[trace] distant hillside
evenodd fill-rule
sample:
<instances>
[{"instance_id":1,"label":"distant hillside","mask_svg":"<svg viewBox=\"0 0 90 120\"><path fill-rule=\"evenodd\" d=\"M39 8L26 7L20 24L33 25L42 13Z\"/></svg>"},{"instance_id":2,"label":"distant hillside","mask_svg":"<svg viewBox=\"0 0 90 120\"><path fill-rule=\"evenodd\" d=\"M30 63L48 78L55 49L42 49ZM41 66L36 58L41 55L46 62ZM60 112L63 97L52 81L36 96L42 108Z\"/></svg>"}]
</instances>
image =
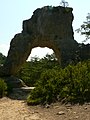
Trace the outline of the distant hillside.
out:
<instances>
[{"instance_id":1,"label":"distant hillside","mask_svg":"<svg viewBox=\"0 0 90 120\"><path fill-rule=\"evenodd\" d=\"M3 64L6 58L6 56L4 56L1 52L0 55L0 64Z\"/></svg>"}]
</instances>

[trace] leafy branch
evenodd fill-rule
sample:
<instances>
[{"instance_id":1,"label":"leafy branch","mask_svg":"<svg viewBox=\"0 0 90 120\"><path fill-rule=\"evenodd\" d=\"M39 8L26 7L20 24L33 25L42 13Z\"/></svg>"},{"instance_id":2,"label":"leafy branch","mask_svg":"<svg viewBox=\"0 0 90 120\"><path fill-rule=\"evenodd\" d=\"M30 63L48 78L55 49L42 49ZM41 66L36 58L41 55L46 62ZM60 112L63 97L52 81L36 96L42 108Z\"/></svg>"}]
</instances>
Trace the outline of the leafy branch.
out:
<instances>
[{"instance_id":1,"label":"leafy branch","mask_svg":"<svg viewBox=\"0 0 90 120\"><path fill-rule=\"evenodd\" d=\"M81 35L85 35L86 39L82 42L86 42L89 38L90 40L90 13L88 13L87 17L86 15L86 20L87 21L83 22L84 23L80 26L81 27L75 30L77 33L81 33Z\"/></svg>"}]
</instances>

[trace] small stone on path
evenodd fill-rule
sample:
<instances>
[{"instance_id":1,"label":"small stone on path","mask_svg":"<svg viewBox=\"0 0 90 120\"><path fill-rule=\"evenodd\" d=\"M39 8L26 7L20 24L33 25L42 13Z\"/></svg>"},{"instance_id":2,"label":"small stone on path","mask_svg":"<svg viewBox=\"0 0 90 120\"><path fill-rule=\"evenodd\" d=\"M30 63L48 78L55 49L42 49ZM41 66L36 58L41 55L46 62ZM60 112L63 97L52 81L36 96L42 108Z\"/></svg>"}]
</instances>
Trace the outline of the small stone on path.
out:
<instances>
[{"instance_id":1,"label":"small stone on path","mask_svg":"<svg viewBox=\"0 0 90 120\"><path fill-rule=\"evenodd\" d=\"M59 115L64 115L66 113L64 111L60 111L56 114Z\"/></svg>"}]
</instances>

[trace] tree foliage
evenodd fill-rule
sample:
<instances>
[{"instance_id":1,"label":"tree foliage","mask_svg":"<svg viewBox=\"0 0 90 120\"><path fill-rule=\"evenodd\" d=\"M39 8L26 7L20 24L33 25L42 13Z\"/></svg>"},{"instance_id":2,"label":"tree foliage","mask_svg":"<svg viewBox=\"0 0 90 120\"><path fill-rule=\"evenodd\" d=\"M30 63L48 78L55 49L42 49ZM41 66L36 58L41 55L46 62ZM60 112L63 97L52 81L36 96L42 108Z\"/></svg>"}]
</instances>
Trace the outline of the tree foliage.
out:
<instances>
[{"instance_id":1,"label":"tree foliage","mask_svg":"<svg viewBox=\"0 0 90 120\"><path fill-rule=\"evenodd\" d=\"M88 41L86 40L90 39L90 13L88 13L87 17L86 15L86 20L87 21L83 22L84 23L80 26L81 27L76 30L78 32L76 33L81 33L81 35L85 35L86 39L82 42Z\"/></svg>"},{"instance_id":2,"label":"tree foliage","mask_svg":"<svg viewBox=\"0 0 90 120\"><path fill-rule=\"evenodd\" d=\"M17 78L18 77L23 80L26 84L26 85L30 86L34 86L34 85L38 79L39 79L42 72L48 69L52 69L54 67L59 64L56 59L54 54L50 55L48 54L43 58L39 59L39 58L35 56L36 57L31 58L31 61L29 61L25 63L17 74Z\"/></svg>"},{"instance_id":3,"label":"tree foliage","mask_svg":"<svg viewBox=\"0 0 90 120\"><path fill-rule=\"evenodd\" d=\"M76 103L79 102L79 103L88 102L90 101L90 61L86 61L88 62L79 62L76 66L72 65L69 65L63 69L61 68L56 67L51 69L48 69L42 72L39 79L36 83L35 85L35 89L31 91L31 92L27 99L28 104L44 104L48 103L49 104L53 102L59 101L66 102Z\"/></svg>"},{"instance_id":4,"label":"tree foliage","mask_svg":"<svg viewBox=\"0 0 90 120\"><path fill-rule=\"evenodd\" d=\"M7 94L7 85L1 77L0 79L0 98L1 98Z\"/></svg>"},{"instance_id":5,"label":"tree foliage","mask_svg":"<svg viewBox=\"0 0 90 120\"><path fill-rule=\"evenodd\" d=\"M6 58L1 52L0 55L0 64L3 64Z\"/></svg>"},{"instance_id":6,"label":"tree foliage","mask_svg":"<svg viewBox=\"0 0 90 120\"><path fill-rule=\"evenodd\" d=\"M24 65L18 73L18 77L22 79L28 86L34 86L35 88L30 93L27 99L27 103L30 104L34 105L37 104L49 104L53 102L59 101L64 102L68 102L75 103L80 102L78 103L89 102L90 100L90 60L80 62L76 64L70 64L67 66L62 68L58 63L54 55L46 55L44 58L40 59L34 58L30 61L25 63Z\"/></svg>"}]
</instances>

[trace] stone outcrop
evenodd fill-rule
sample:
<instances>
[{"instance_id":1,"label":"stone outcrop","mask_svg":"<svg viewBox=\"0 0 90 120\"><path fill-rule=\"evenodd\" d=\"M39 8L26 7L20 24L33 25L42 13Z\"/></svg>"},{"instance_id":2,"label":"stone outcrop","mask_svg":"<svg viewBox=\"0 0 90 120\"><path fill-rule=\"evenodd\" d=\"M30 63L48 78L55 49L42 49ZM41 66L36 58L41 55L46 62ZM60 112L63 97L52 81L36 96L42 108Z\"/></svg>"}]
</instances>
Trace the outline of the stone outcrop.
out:
<instances>
[{"instance_id":1,"label":"stone outcrop","mask_svg":"<svg viewBox=\"0 0 90 120\"><path fill-rule=\"evenodd\" d=\"M65 8L60 6L56 7L46 6L47 7L40 8L34 11L34 12L31 18L27 20L23 21L23 29L21 33L15 35L13 39L11 40L10 47L7 58L4 65L0 70L0 72L1 76L6 75L14 75L19 69L22 65L27 59L30 54L32 49L35 47L47 47L53 49L60 64L63 60L66 61L73 58L72 57L77 49L78 44L74 39L73 34L73 30L72 26L73 18L74 18L72 12L73 9L71 8Z\"/></svg>"}]
</instances>

